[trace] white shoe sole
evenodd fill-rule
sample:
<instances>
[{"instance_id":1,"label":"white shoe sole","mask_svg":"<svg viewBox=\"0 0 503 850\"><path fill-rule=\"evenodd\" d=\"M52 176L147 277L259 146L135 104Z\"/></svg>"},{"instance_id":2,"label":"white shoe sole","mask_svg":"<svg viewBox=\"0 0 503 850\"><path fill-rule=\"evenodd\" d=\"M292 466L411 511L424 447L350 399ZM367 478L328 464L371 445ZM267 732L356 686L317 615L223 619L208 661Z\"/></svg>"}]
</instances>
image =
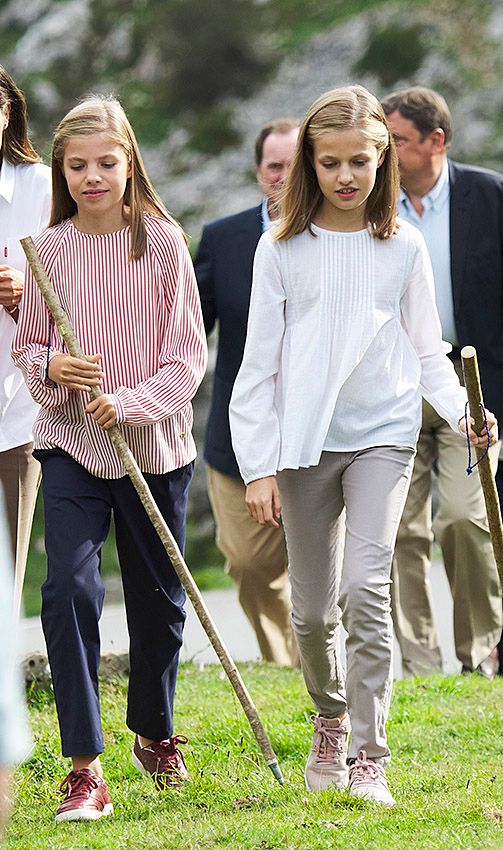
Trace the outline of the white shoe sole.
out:
<instances>
[{"instance_id":1,"label":"white shoe sole","mask_svg":"<svg viewBox=\"0 0 503 850\"><path fill-rule=\"evenodd\" d=\"M97 820L103 817L109 816L113 814L113 804L111 803L104 806L103 810L92 810L78 809L72 810L56 815L55 820L58 823L66 821L86 820L91 821Z\"/></svg>"},{"instance_id":2,"label":"white shoe sole","mask_svg":"<svg viewBox=\"0 0 503 850\"><path fill-rule=\"evenodd\" d=\"M357 798L363 799L368 802L372 802L380 804L380 805L395 806L396 802L389 791L387 793L383 790L382 792L374 788L365 789L357 790L358 791L350 790L349 792L350 796Z\"/></svg>"},{"instance_id":3,"label":"white shoe sole","mask_svg":"<svg viewBox=\"0 0 503 850\"><path fill-rule=\"evenodd\" d=\"M133 748L131 752L133 766L141 773L146 776L152 777L152 775L143 765L136 755Z\"/></svg>"},{"instance_id":4,"label":"white shoe sole","mask_svg":"<svg viewBox=\"0 0 503 850\"><path fill-rule=\"evenodd\" d=\"M133 766L142 774L149 777L155 781L156 781L158 774L153 774L148 771L141 762L136 755L133 748L131 752ZM178 782L171 782L166 786L173 790L177 790L186 780L183 778ZM158 775L162 777L162 773Z\"/></svg>"}]
</instances>

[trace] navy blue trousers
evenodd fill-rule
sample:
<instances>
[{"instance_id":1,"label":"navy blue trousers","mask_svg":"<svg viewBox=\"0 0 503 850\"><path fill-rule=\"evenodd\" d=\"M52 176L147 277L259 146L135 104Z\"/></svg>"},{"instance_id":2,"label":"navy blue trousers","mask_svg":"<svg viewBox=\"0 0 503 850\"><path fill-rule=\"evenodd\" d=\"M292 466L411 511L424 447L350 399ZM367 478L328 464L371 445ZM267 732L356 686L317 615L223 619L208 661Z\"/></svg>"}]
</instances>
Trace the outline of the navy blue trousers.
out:
<instances>
[{"instance_id":1,"label":"navy blue trousers","mask_svg":"<svg viewBox=\"0 0 503 850\"><path fill-rule=\"evenodd\" d=\"M104 748L98 685L100 646L98 623L102 612L104 589L100 574L101 550L109 531L113 513L117 546L122 577L130 642L130 672L126 723L131 730L152 740L164 740L173 734L173 704L185 613L184 608L185 594L166 552L141 503L129 478L101 479L92 475L66 453L55 450L35 452L42 465L42 481L45 515L45 538L48 561L48 577L42 588L42 623L48 651L64 756L101 753ZM185 524L188 490L193 471L193 463L164 475L144 474L151 492L181 551L185 542Z\"/></svg>"}]
</instances>

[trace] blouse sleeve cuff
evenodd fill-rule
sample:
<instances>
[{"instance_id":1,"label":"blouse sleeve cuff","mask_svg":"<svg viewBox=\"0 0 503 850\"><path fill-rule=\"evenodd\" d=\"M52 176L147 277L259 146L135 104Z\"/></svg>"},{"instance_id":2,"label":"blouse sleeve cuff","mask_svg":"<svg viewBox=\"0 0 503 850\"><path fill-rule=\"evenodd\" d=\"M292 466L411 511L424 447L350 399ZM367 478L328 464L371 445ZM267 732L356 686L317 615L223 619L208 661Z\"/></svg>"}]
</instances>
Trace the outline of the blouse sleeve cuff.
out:
<instances>
[{"instance_id":1,"label":"blouse sleeve cuff","mask_svg":"<svg viewBox=\"0 0 503 850\"><path fill-rule=\"evenodd\" d=\"M276 474L276 470L254 471L241 470L241 474L244 482L247 485L256 480L268 477L274 477Z\"/></svg>"},{"instance_id":2,"label":"blouse sleeve cuff","mask_svg":"<svg viewBox=\"0 0 503 850\"><path fill-rule=\"evenodd\" d=\"M41 381L45 387L52 389L56 389L59 385L55 382L50 379L48 374L50 361L55 357L60 355L62 352L55 350L50 351L48 358L45 354L39 366L39 371L38 375Z\"/></svg>"},{"instance_id":3,"label":"blouse sleeve cuff","mask_svg":"<svg viewBox=\"0 0 503 850\"><path fill-rule=\"evenodd\" d=\"M115 394L111 394L116 412L116 416L117 424L125 422L125 413L124 408L118 394L114 393Z\"/></svg>"}]
</instances>

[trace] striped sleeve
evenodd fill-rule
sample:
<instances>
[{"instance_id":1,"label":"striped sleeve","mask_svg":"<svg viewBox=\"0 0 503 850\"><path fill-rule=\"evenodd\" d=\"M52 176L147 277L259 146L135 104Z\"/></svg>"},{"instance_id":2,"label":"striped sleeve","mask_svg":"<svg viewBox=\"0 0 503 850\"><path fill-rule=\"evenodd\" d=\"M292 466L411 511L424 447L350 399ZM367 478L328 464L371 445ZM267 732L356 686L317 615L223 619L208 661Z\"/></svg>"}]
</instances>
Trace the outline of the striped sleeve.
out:
<instances>
[{"instance_id":1,"label":"striped sleeve","mask_svg":"<svg viewBox=\"0 0 503 850\"><path fill-rule=\"evenodd\" d=\"M47 383L46 378L47 360L64 351L63 342L55 328L50 332L50 315L30 268L27 263L23 298L17 327L12 346L12 358L23 374L30 393L36 402L46 409L56 408L68 401L71 392L65 387ZM40 234L35 243L46 271L50 268L54 259L53 247L55 243L53 233L48 229Z\"/></svg>"}]
</instances>

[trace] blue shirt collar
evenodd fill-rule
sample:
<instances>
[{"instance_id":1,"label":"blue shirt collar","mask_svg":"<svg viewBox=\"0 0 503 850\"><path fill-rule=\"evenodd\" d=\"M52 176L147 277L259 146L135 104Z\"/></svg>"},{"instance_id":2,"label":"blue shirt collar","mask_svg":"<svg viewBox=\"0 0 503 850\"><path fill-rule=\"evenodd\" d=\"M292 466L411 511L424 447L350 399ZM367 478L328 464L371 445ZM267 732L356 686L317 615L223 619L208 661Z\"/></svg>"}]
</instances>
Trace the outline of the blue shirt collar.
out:
<instances>
[{"instance_id":1,"label":"blue shirt collar","mask_svg":"<svg viewBox=\"0 0 503 850\"><path fill-rule=\"evenodd\" d=\"M440 176L437 181L430 191L422 198L423 205L425 210L430 209L437 211L441 209L449 197L449 174L448 161L446 157ZM408 210L411 206L410 201L406 191L402 188L400 192L400 203L403 203Z\"/></svg>"},{"instance_id":2,"label":"blue shirt collar","mask_svg":"<svg viewBox=\"0 0 503 850\"><path fill-rule=\"evenodd\" d=\"M265 232L271 227L272 223L268 213L267 200L264 196L261 207L262 232Z\"/></svg>"}]
</instances>

